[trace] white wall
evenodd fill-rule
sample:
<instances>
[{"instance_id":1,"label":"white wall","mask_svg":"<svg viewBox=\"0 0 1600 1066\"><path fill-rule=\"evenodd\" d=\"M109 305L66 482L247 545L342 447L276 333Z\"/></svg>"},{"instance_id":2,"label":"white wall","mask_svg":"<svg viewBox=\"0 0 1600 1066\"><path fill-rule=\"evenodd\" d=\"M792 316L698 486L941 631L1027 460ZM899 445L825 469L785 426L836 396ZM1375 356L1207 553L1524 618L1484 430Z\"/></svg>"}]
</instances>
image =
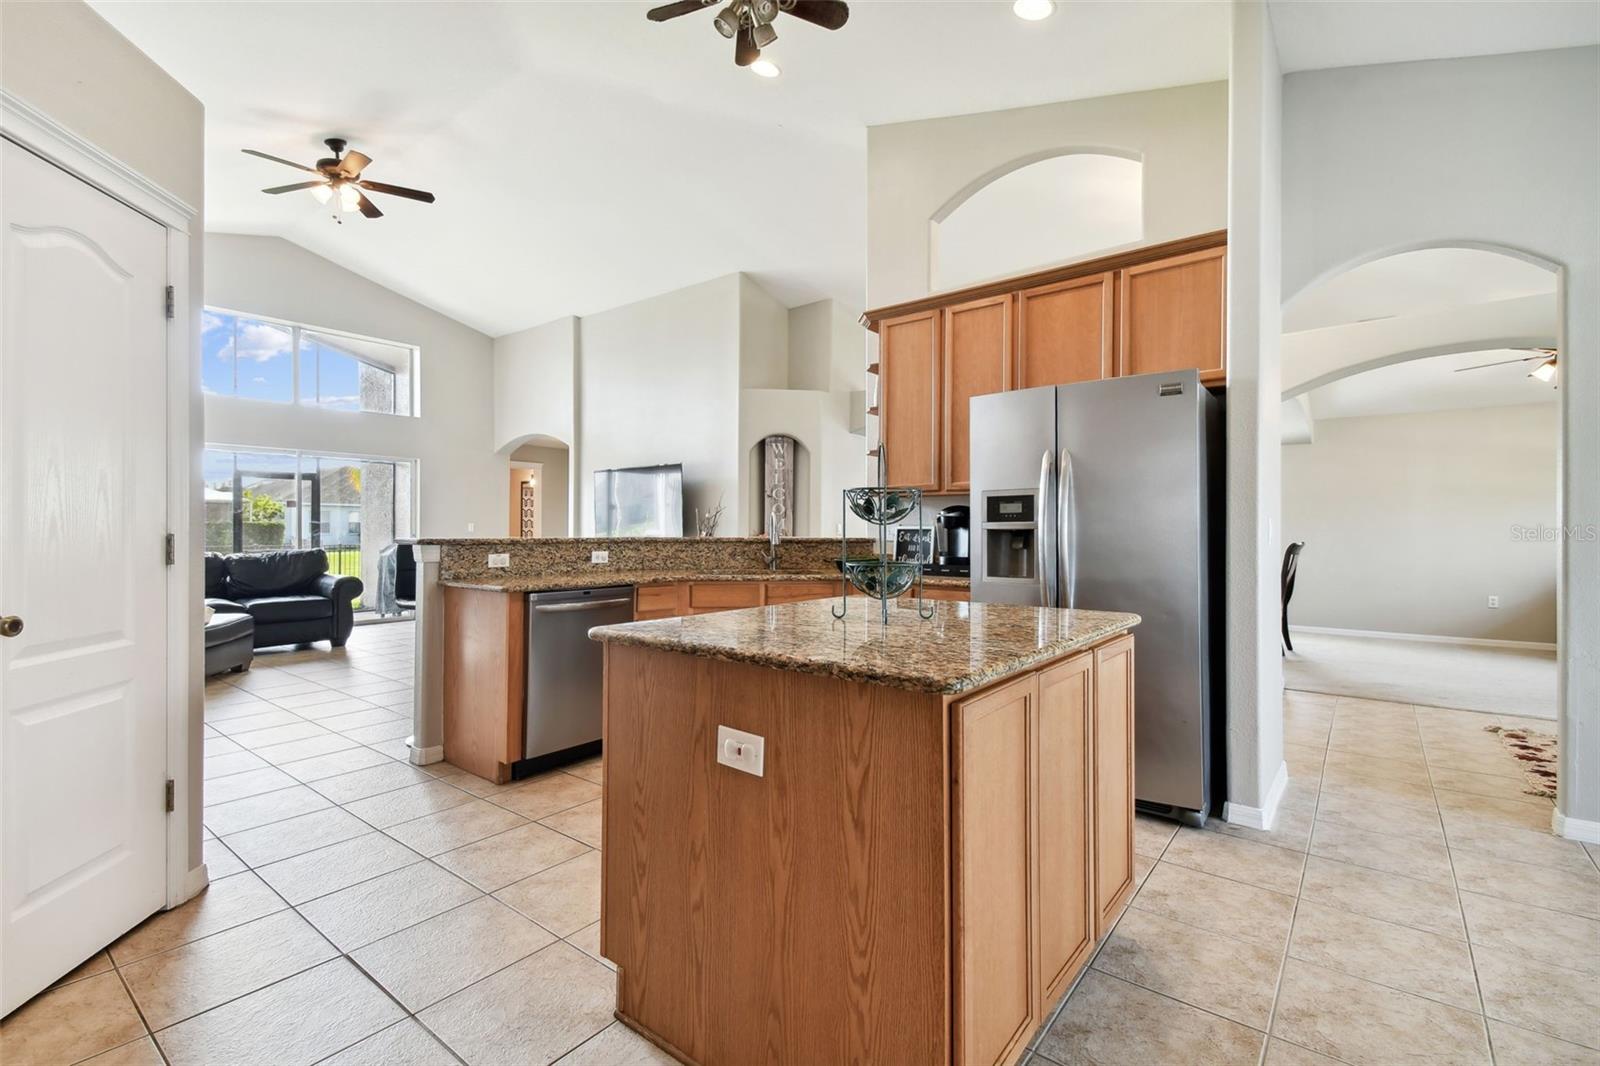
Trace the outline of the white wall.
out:
<instances>
[{"instance_id":1,"label":"white wall","mask_svg":"<svg viewBox=\"0 0 1600 1066\"><path fill-rule=\"evenodd\" d=\"M1600 537L1600 469L1600 222L1600 48L1588 48L1305 72L1283 79L1284 294L1291 300L1315 281L1355 264L1409 248L1479 242L1526 253L1561 268L1566 292L1561 316L1562 388L1561 524L1578 532L1561 546L1559 626L1560 637L1561 768L1557 807L1565 830L1600 837Z\"/></svg>"},{"instance_id":2,"label":"white wall","mask_svg":"<svg viewBox=\"0 0 1600 1066\"><path fill-rule=\"evenodd\" d=\"M578 318L569 316L493 340L494 388L494 445L500 451L529 436L544 436L570 444L575 440L575 396Z\"/></svg>"},{"instance_id":3,"label":"white wall","mask_svg":"<svg viewBox=\"0 0 1600 1066\"><path fill-rule=\"evenodd\" d=\"M420 417L327 411L309 406L264 403L209 395L205 402L205 440L215 443L419 459L419 535L426 537L467 536L469 522L476 536L504 536L508 525L506 460L495 454L492 342L480 333L280 238L219 234L206 236L206 304L419 346Z\"/></svg>"},{"instance_id":4,"label":"white wall","mask_svg":"<svg viewBox=\"0 0 1600 1066\"><path fill-rule=\"evenodd\" d=\"M1531 405L1318 420L1315 443L1283 446L1283 543L1305 541L1291 612L1291 624L1385 632L1552 643L1556 640L1557 544L1516 530L1555 527L1559 410L1555 402ZM1499 596L1500 608L1488 609L1488 596Z\"/></svg>"},{"instance_id":5,"label":"white wall","mask_svg":"<svg viewBox=\"0 0 1600 1066\"><path fill-rule=\"evenodd\" d=\"M788 309L750 277L739 274L739 365L740 383L743 388L768 389L782 389L790 387L790 362L788 346Z\"/></svg>"}]
</instances>

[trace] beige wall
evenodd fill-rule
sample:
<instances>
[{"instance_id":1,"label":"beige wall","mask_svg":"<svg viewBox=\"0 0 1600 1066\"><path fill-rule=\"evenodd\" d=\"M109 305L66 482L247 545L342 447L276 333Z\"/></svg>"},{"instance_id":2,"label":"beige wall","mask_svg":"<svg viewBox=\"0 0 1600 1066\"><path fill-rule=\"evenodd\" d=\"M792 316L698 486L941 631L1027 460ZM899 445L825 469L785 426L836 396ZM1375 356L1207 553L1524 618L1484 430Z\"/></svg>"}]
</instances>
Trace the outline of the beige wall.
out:
<instances>
[{"instance_id":1,"label":"beige wall","mask_svg":"<svg viewBox=\"0 0 1600 1066\"><path fill-rule=\"evenodd\" d=\"M512 452L512 462L537 463L542 465L539 499L541 536L559 538L571 535L568 525L569 449L525 445ZM517 535L517 526L513 525L511 531L513 537Z\"/></svg>"},{"instance_id":2,"label":"beige wall","mask_svg":"<svg viewBox=\"0 0 1600 1066\"><path fill-rule=\"evenodd\" d=\"M1557 549L1554 541L1518 538L1516 527L1556 526L1558 405L1548 404L1402 415L1318 420L1314 444L1283 446L1283 544L1306 541L1290 611L1292 624L1427 635L1552 643L1556 640ZM1490 595L1500 597L1500 609L1486 607Z\"/></svg>"}]
</instances>

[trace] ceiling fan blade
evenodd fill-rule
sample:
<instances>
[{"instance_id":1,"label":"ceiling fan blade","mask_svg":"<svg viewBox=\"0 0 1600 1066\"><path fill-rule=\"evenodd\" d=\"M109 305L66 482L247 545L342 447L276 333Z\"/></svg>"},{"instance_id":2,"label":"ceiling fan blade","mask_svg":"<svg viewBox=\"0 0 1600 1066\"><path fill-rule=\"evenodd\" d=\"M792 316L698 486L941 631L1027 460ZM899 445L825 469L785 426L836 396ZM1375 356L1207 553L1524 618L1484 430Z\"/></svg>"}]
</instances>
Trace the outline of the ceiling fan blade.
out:
<instances>
[{"instance_id":1,"label":"ceiling fan blade","mask_svg":"<svg viewBox=\"0 0 1600 1066\"><path fill-rule=\"evenodd\" d=\"M357 190L358 204L360 212L366 217L372 219L378 218L383 216L383 212L362 193Z\"/></svg>"},{"instance_id":2,"label":"ceiling fan blade","mask_svg":"<svg viewBox=\"0 0 1600 1066\"><path fill-rule=\"evenodd\" d=\"M326 180L315 180L293 184L263 189L263 193L274 194L281 194L311 188L328 184Z\"/></svg>"},{"instance_id":3,"label":"ceiling fan blade","mask_svg":"<svg viewBox=\"0 0 1600 1066\"><path fill-rule=\"evenodd\" d=\"M362 180L357 183L364 189L411 199L427 203L435 203L435 197L433 193L367 180Z\"/></svg>"},{"instance_id":4,"label":"ceiling fan blade","mask_svg":"<svg viewBox=\"0 0 1600 1066\"><path fill-rule=\"evenodd\" d=\"M346 177L357 178L364 168L371 163L372 159L359 151L351 150L345 154L336 168L339 173Z\"/></svg>"},{"instance_id":5,"label":"ceiling fan blade","mask_svg":"<svg viewBox=\"0 0 1600 1066\"><path fill-rule=\"evenodd\" d=\"M1541 354L1526 357L1504 360L1462 368L1457 368L1454 372L1458 373L1467 371L1536 360L1544 360L1549 358Z\"/></svg>"},{"instance_id":6,"label":"ceiling fan blade","mask_svg":"<svg viewBox=\"0 0 1600 1066\"><path fill-rule=\"evenodd\" d=\"M241 149L244 153L306 171L316 173L315 168L290 161L285 159L252 149Z\"/></svg>"},{"instance_id":7,"label":"ceiling fan blade","mask_svg":"<svg viewBox=\"0 0 1600 1066\"><path fill-rule=\"evenodd\" d=\"M651 21L662 22L696 11L713 3L716 0L677 0L677 2L667 4L654 8L647 12L647 19Z\"/></svg>"},{"instance_id":8,"label":"ceiling fan blade","mask_svg":"<svg viewBox=\"0 0 1600 1066\"><path fill-rule=\"evenodd\" d=\"M741 67L747 67L760 57L760 50L754 40L752 27L742 24L735 38L736 42L735 63Z\"/></svg>"},{"instance_id":9,"label":"ceiling fan blade","mask_svg":"<svg viewBox=\"0 0 1600 1066\"><path fill-rule=\"evenodd\" d=\"M848 4L841 0L793 0L792 6L784 6L784 10L798 18L829 30L837 30L846 24L849 16Z\"/></svg>"}]
</instances>

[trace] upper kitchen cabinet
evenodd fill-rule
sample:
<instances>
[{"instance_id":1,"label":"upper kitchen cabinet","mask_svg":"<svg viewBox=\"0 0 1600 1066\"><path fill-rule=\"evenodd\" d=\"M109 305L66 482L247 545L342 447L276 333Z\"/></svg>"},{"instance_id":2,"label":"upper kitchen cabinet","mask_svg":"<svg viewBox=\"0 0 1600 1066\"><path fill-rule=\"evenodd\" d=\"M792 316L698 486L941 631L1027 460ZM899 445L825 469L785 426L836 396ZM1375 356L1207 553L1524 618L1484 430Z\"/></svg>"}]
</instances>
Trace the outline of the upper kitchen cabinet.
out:
<instances>
[{"instance_id":1,"label":"upper kitchen cabinet","mask_svg":"<svg viewBox=\"0 0 1600 1066\"><path fill-rule=\"evenodd\" d=\"M1006 391L1012 379L1012 298L1008 293L961 304L944 309L942 448L942 489L951 492L965 492L970 486L970 447L969 404L971 397Z\"/></svg>"},{"instance_id":2,"label":"upper kitchen cabinet","mask_svg":"<svg viewBox=\"0 0 1600 1066\"><path fill-rule=\"evenodd\" d=\"M940 311L928 310L879 323L880 346L879 406L881 427L881 442L886 454L888 484L938 491L941 486L940 451L941 400Z\"/></svg>"},{"instance_id":3,"label":"upper kitchen cabinet","mask_svg":"<svg viewBox=\"0 0 1600 1066\"><path fill-rule=\"evenodd\" d=\"M1194 368L1199 370L1203 383L1225 382L1225 247L1218 247L1131 266L1121 270L1118 298L1120 307L1116 373L1121 376Z\"/></svg>"},{"instance_id":4,"label":"upper kitchen cabinet","mask_svg":"<svg viewBox=\"0 0 1600 1066\"><path fill-rule=\"evenodd\" d=\"M1105 272L1025 289L1017 295L1019 328L1015 383L1018 389L1096 380L1113 375L1115 272Z\"/></svg>"}]
</instances>

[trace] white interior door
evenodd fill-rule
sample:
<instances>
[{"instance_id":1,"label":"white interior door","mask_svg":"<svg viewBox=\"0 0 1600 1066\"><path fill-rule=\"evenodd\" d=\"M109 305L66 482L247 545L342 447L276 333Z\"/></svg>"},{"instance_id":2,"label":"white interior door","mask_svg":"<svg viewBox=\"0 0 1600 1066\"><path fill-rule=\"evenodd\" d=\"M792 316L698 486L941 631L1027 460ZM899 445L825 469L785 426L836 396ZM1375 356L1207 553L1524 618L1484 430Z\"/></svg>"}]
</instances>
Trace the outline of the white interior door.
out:
<instances>
[{"instance_id":1,"label":"white interior door","mask_svg":"<svg viewBox=\"0 0 1600 1066\"><path fill-rule=\"evenodd\" d=\"M165 836L167 616L166 521L166 230L160 224L5 140L0 217L4 256L0 336L0 615L22 620L21 633L0 640L0 943L0 1015L9 1011L164 905Z\"/></svg>"}]
</instances>

